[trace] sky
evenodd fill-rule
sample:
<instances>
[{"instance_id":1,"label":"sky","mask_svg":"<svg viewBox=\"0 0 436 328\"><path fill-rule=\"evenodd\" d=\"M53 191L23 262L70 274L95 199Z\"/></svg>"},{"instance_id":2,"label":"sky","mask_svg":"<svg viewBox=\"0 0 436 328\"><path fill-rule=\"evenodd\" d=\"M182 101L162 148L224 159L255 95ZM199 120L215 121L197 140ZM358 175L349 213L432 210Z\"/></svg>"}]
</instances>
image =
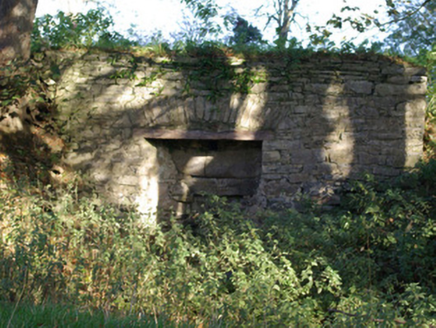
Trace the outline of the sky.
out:
<instances>
[{"instance_id":1,"label":"sky","mask_svg":"<svg viewBox=\"0 0 436 328\"><path fill-rule=\"evenodd\" d=\"M137 1L115 0L103 0L113 17L115 24L115 30L126 35L130 28L138 35L149 36L161 31L163 38L169 40L186 26L184 17L192 18L192 14L180 0L147 0ZM384 3L384 0L332 0L301 0L297 10L300 15L298 19L300 27L294 26L291 35L300 40L308 39L305 29L307 19L313 24L322 25L335 13L339 13L341 8L346 5L351 7L358 6L363 12L371 13ZM273 12L273 7L265 0L216 0L219 5L229 12L232 8L241 16L260 29L265 39L271 42L274 38L275 25L273 21L268 28L264 29L267 19L266 17L254 17L255 10L264 5L260 12L264 13ZM53 15L60 10L67 12L85 12L96 5L89 3L85 5L83 0L38 0L37 17L47 14ZM366 37L375 41L384 36L375 30L364 35L355 32L350 27L340 32L335 33L333 40L337 43L345 39L352 40L356 37L355 43L361 43Z\"/></svg>"}]
</instances>

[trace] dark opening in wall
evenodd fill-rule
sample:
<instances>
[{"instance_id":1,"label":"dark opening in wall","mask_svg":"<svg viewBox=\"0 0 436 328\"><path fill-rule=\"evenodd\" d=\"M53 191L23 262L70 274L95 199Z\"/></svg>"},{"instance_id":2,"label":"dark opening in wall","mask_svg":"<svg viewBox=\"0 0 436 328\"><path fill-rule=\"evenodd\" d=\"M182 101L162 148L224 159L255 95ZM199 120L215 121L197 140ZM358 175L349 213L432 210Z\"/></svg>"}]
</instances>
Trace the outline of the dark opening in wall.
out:
<instances>
[{"instance_id":1,"label":"dark opening in wall","mask_svg":"<svg viewBox=\"0 0 436 328\"><path fill-rule=\"evenodd\" d=\"M174 178L160 183L165 183L169 198L179 203L184 203L184 213L196 208L201 204L205 194L224 196L231 200L247 198L256 194L261 176L262 152L262 141L216 140L195 140L187 139L177 140L171 139L161 140L153 143L159 147L164 147L165 157L171 160L174 168Z\"/></svg>"}]
</instances>

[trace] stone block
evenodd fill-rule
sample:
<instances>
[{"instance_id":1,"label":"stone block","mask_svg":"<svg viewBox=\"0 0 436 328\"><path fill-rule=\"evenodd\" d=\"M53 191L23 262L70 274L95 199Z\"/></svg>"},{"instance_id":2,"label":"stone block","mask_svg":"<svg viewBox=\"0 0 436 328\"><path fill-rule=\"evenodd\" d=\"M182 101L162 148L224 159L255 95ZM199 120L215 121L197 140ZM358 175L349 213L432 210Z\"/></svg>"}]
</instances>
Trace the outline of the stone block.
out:
<instances>
[{"instance_id":1,"label":"stone block","mask_svg":"<svg viewBox=\"0 0 436 328\"><path fill-rule=\"evenodd\" d=\"M335 142L328 142L324 144L324 148L326 149L330 152L352 152L354 147L354 141L350 139L346 139Z\"/></svg>"},{"instance_id":2,"label":"stone block","mask_svg":"<svg viewBox=\"0 0 436 328\"><path fill-rule=\"evenodd\" d=\"M345 90L347 91L351 91L358 94L363 94L368 95L372 93L374 85L372 82L364 81L349 81L345 83Z\"/></svg>"},{"instance_id":3,"label":"stone block","mask_svg":"<svg viewBox=\"0 0 436 328\"><path fill-rule=\"evenodd\" d=\"M188 185L182 181L178 181L178 182L171 186L169 190L170 197L177 201L185 202L189 202L193 200L193 198Z\"/></svg>"},{"instance_id":4,"label":"stone block","mask_svg":"<svg viewBox=\"0 0 436 328\"><path fill-rule=\"evenodd\" d=\"M262 165L262 174L276 174L280 173L285 175L293 173L297 173L302 172L304 165L300 164L286 164L274 163L276 164L270 163L266 163Z\"/></svg>"},{"instance_id":5,"label":"stone block","mask_svg":"<svg viewBox=\"0 0 436 328\"><path fill-rule=\"evenodd\" d=\"M409 116L419 117L423 117L423 113L425 113L425 111L427 104L426 100L423 98L419 99L412 99L406 102L402 102L398 104L395 106L395 110L397 113Z\"/></svg>"},{"instance_id":6,"label":"stone block","mask_svg":"<svg viewBox=\"0 0 436 328\"><path fill-rule=\"evenodd\" d=\"M399 75L401 76L392 76L387 79L387 82L394 84L400 84L419 83L427 83L428 79L426 76L419 75L413 76L403 75Z\"/></svg>"},{"instance_id":7,"label":"stone block","mask_svg":"<svg viewBox=\"0 0 436 328\"><path fill-rule=\"evenodd\" d=\"M133 125L128 114L129 113L125 113L117 120L113 123L112 127L115 128L121 128L119 129L126 128L132 128Z\"/></svg>"},{"instance_id":8,"label":"stone block","mask_svg":"<svg viewBox=\"0 0 436 328\"><path fill-rule=\"evenodd\" d=\"M169 112L170 120L170 125L178 127L180 129L186 129L187 121L184 110L183 109L183 105L182 103L174 102L169 106L170 108Z\"/></svg>"},{"instance_id":9,"label":"stone block","mask_svg":"<svg viewBox=\"0 0 436 328\"><path fill-rule=\"evenodd\" d=\"M377 109L373 107L369 106L363 106L355 109L357 110L355 110L356 115L361 116L366 118L369 117L379 117L380 115L380 111ZM370 126L369 127L370 129Z\"/></svg>"},{"instance_id":10,"label":"stone block","mask_svg":"<svg viewBox=\"0 0 436 328\"><path fill-rule=\"evenodd\" d=\"M342 84L328 84L314 83L305 86L305 91L311 92L320 95L338 95L342 93L344 89L344 85Z\"/></svg>"},{"instance_id":11,"label":"stone block","mask_svg":"<svg viewBox=\"0 0 436 328\"><path fill-rule=\"evenodd\" d=\"M328 162L336 163L337 164L350 163L355 159L355 155L353 151L346 151L341 151L329 152L326 154L326 158Z\"/></svg>"},{"instance_id":12,"label":"stone block","mask_svg":"<svg viewBox=\"0 0 436 328\"><path fill-rule=\"evenodd\" d=\"M423 67L417 67L412 66L408 67L405 67L404 72L407 75L421 76L425 76L426 74L426 69Z\"/></svg>"},{"instance_id":13,"label":"stone block","mask_svg":"<svg viewBox=\"0 0 436 328\"><path fill-rule=\"evenodd\" d=\"M408 168L412 168L413 167L418 163L421 158L422 160L423 155L422 151L418 151L414 153L410 152L407 153L404 163L404 167Z\"/></svg>"},{"instance_id":14,"label":"stone block","mask_svg":"<svg viewBox=\"0 0 436 328\"><path fill-rule=\"evenodd\" d=\"M356 155L360 164L365 165L383 165L385 160L383 159L385 158L379 155L370 154L363 152L361 153L356 154Z\"/></svg>"},{"instance_id":15,"label":"stone block","mask_svg":"<svg viewBox=\"0 0 436 328\"><path fill-rule=\"evenodd\" d=\"M294 194L300 190L299 184L294 184L289 182L285 179L280 179L282 180L276 180L267 182L263 188L264 191L268 198L270 199L274 197L285 196L285 195L289 196Z\"/></svg>"},{"instance_id":16,"label":"stone block","mask_svg":"<svg viewBox=\"0 0 436 328\"><path fill-rule=\"evenodd\" d=\"M422 83L420 84L410 84L406 85L388 84L380 84L376 85L375 90L375 95L385 96L398 95L425 95L427 90L426 84Z\"/></svg>"},{"instance_id":17,"label":"stone block","mask_svg":"<svg viewBox=\"0 0 436 328\"><path fill-rule=\"evenodd\" d=\"M65 156L64 161L67 165L76 166L78 166L89 163L94 159L94 155L93 152L85 152L77 151L79 152L69 153Z\"/></svg>"},{"instance_id":18,"label":"stone block","mask_svg":"<svg viewBox=\"0 0 436 328\"><path fill-rule=\"evenodd\" d=\"M268 83L256 83L251 87L250 92L255 94L262 93L266 91L268 87Z\"/></svg>"},{"instance_id":19,"label":"stone block","mask_svg":"<svg viewBox=\"0 0 436 328\"><path fill-rule=\"evenodd\" d=\"M401 75L405 73L405 67L401 65L392 65L382 68L381 73L381 74L392 75Z\"/></svg>"},{"instance_id":20,"label":"stone block","mask_svg":"<svg viewBox=\"0 0 436 328\"><path fill-rule=\"evenodd\" d=\"M382 160L385 158L379 158L382 159L378 162L380 163L375 163L373 164L386 165L391 167L400 168L404 167L405 161L405 155L402 151L401 153L399 153L386 157L384 161Z\"/></svg>"},{"instance_id":21,"label":"stone block","mask_svg":"<svg viewBox=\"0 0 436 328\"><path fill-rule=\"evenodd\" d=\"M254 179L226 179L204 178L188 178L188 177L181 181L188 187L191 194L198 195L204 193L212 194L220 196L246 196L255 194L258 186L258 180Z\"/></svg>"},{"instance_id":22,"label":"stone block","mask_svg":"<svg viewBox=\"0 0 436 328\"><path fill-rule=\"evenodd\" d=\"M387 82L391 84L398 84L402 85L407 84L410 82L410 77L402 75L393 75L395 76L390 76L387 78Z\"/></svg>"},{"instance_id":23,"label":"stone block","mask_svg":"<svg viewBox=\"0 0 436 328\"><path fill-rule=\"evenodd\" d=\"M264 163L271 162L279 162L281 158L280 152L278 151L264 151L262 155L262 159Z\"/></svg>"},{"instance_id":24,"label":"stone block","mask_svg":"<svg viewBox=\"0 0 436 328\"><path fill-rule=\"evenodd\" d=\"M316 159L316 153L318 152L308 149L302 149L300 150L291 152L290 162L293 164L299 164L312 163L317 160Z\"/></svg>"},{"instance_id":25,"label":"stone block","mask_svg":"<svg viewBox=\"0 0 436 328\"><path fill-rule=\"evenodd\" d=\"M293 113L298 114L306 114L310 112L312 107L306 106L296 106L292 109Z\"/></svg>"},{"instance_id":26,"label":"stone block","mask_svg":"<svg viewBox=\"0 0 436 328\"><path fill-rule=\"evenodd\" d=\"M195 109L195 103L193 98L187 98L184 103L183 107L184 107L185 116L187 119L187 123L195 121L195 114L196 116Z\"/></svg>"},{"instance_id":27,"label":"stone block","mask_svg":"<svg viewBox=\"0 0 436 328\"><path fill-rule=\"evenodd\" d=\"M428 79L426 76L413 76L410 78L410 82L415 83L427 83Z\"/></svg>"},{"instance_id":28,"label":"stone block","mask_svg":"<svg viewBox=\"0 0 436 328\"><path fill-rule=\"evenodd\" d=\"M214 158L211 156L197 156L190 154L185 151L181 150L177 150L172 152L172 158L178 171L179 172L187 175L196 176L205 176L205 166Z\"/></svg>"},{"instance_id":29,"label":"stone block","mask_svg":"<svg viewBox=\"0 0 436 328\"><path fill-rule=\"evenodd\" d=\"M298 141L288 140L273 140L269 141L269 140L263 142L263 151L278 150L279 150L300 149L302 146L302 142Z\"/></svg>"},{"instance_id":30,"label":"stone block","mask_svg":"<svg viewBox=\"0 0 436 328\"><path fill-rule=\"evenodd\" d=\"M217 109L214 105L209 102L206 102L204 108L204 115L203 119L207 122L211 121L214 114L214 111L218 110Z\"/></svg>"},{"instance_id":31,"label":"stone block","mask_svg":"<svg viewBox=\"0 0 436 328\"><path fill-rule=\"evenodd\" d=\"M118 184L122 185L135 186L139 184L139 177L135 175L133 176L126 175L116 176L115 180Z\"/></svg>"},{"instance_id":32,"label":"stone block","mask_svg":"<svg viewBox=\"0 0 436 328\"><path fill-rule=\"evenodd\" d=\"M378 175L387 177L398 176L401 171L400 169L388 167L378 166L377 166L373 168L372 172L374 175Z\"/></svg>"},{"instance_id":33,"label":"stone block","mask_svg":"<svg viewBox=\"0 0 436 328\"><path fill-rule=\"evenodd\" d=\"M261 154L260 150L252 149L254 150L243 150L245 151L237 150L234 151L230 150L224 150L220 152L210 152L211 160L205 165L205 176L219 178L254 178L260 176L261 162Z\"/></svg>"},{"instance_id":34,"label":"stone block","mask_svg":"<svg viewBox=\"0 0 436 328\"><path fill-rule=\"evenodd\" d=\"M310 178L308 173L302 173L298 172L300 173L294 173L288 174L285 178L288 183L294 184L301 183L306 181ZM282 178L283 180L283 177Z\"/></svg>"},{"instance_id":35,"label":"stone block","mask_svg":"<svg viewBox=\"0 0 436 328\"><path fill-rule=\"evenodd\" d=\"M195 105L196 121L200 121L203 119L205 111L205 99L202 97L195 97L194 99Z\"/></svg>"}]
</instances>

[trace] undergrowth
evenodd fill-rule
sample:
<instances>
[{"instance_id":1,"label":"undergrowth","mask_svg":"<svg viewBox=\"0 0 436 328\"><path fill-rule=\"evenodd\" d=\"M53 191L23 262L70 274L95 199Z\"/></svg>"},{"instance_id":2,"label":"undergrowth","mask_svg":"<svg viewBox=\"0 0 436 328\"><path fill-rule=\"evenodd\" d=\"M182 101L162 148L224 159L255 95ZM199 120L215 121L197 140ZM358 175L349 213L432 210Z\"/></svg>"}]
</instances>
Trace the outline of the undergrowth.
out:
<instances>
[{"instance_id":1,"label":"undergrowth","mask_svg":"<svg viewBox=\"0 0 436 328\"><path fill-rule=\"evenodd\" d=\"M436 197L436 160L430 160L411 173L405 174L392 184L384 184L369 176L353 183L340 208L327 213L316 207L303 213L292 211L274 212L266 211L250 217L242 208L213 196L202 212L184 220L173 219L161 223L153 229L145 227L135 210L120 209L107 204L96 196L81 197L75 184L70 184L56 189L47 184L30 187L24 179L12 179L0 189L0 301L17 309L7 312L10 322L23 307L49 308L63 306L90 311L94 320L110 314L132 319L131 326L146 318L153 318L154 322L171 322L174 326L189 325L215 327L380 327L436 327ZM111 24L96 12L77 21L67 15L59 17L61 24L48 17L34 25L34 51L46 48L132 46L120 36L107 31ZM197 47L187 46L183 51L192 56L212 57L218 46L212 43ZM296 48L287 50L299 58L310 52L298 52ZM236 86L243 91L247 81L243 80ZM1 100L8 102L13 89ZM20 79L8 74L18 82L14 84L21 88ZM161 51L174 51L162 46ZM223 56L232 55L221 49ZM256 77L246 75L248 81ZM91 24L95 29L85 28Z\"/></svg>"},{"instance_id":2,"label":"undergrowth","mask_svg":"<svg viewBox=\"0 0 436 328\"><path fill-rule=\"evenodd\" d=\"M430 161L415 172L403 176L391 186L374 181L371 177L355 182L338 211L324 213L319 209L302 213L292 211L280 212L263 212L251 218L243 209L212 196L203 213L185 220L172 219L161 223L154 229L144 228L134 210L126 211L106 205L96 197L80 197L73 185L57 191L48 186L41 193L27 192L19 182L1 191L0 214L0 301L29 304L64 304L111 313L169 320L176 325L191 323L211 327L278 327L291 326L324 327L418 326L429 327L436 324L436 272L435 268L436 248L435 193L436 161Z\"/></svg>"}]
</instances>

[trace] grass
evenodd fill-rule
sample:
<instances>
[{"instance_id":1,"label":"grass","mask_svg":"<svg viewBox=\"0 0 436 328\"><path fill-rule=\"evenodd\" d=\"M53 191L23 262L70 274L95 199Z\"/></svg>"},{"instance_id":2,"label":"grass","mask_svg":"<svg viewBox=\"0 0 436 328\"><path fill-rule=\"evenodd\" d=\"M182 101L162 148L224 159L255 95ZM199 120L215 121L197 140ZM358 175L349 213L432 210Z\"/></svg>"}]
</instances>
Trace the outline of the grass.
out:
<instances>
[{"instance_id":1,"label":"grass","mask_svg":"<svg viewBox=\"0 0 436 328\"><path fill-rule=\"evenodd\" d=\"M113 328L131 327L144 328L175 327L175 325L162 319L156 320L150 317L145 317L140 315L132 316L118 316L110 312L106 312L99 310L82 309L79 307L74 307L70 305L52 304L39 305L11 303L2 302L0 305L0 327L11 328L44 327L75 328L94 328L98 327Z\"/></svg>"}]
</instances>

